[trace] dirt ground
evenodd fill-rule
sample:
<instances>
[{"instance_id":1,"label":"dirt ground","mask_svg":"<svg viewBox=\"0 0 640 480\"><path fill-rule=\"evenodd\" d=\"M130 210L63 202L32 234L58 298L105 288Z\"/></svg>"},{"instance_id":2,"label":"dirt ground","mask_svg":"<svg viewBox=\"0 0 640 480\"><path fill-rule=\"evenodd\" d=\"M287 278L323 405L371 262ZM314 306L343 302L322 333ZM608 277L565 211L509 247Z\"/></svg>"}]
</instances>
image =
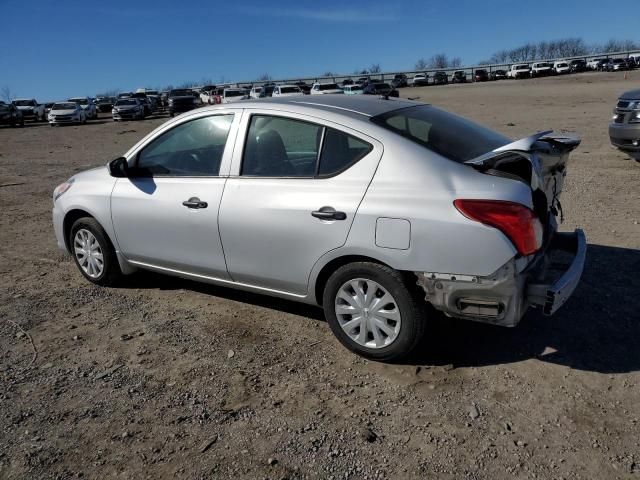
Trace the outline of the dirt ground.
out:
<instances>
[{"instance_id":1,"label":"dirt ground","mask_svg":"<svg viewBox=\"0 0 640 480\"><path fill-rule=\"evenodd\" d=\"M121 288L97 288L85 281L70 260L58 253L51 224L52 189L74 173L113 159L167 118L114 124L106 115L84 126L55 128L42 124L0 130L0 479L132 478L361 479L394 478L494 479L498 478L589 479L640 478L640 230L640 164L609 146L607 125L618 94L639 86L640 72L631 72L627 81L621 73L576 75L558 78L402 89L402 96L415 97L469 117L516 138L544 129L579 132L584 142L573 154L563 198L565 221L561 229L585 228L589 243L588 260L581 284L570 301L552 318L531 311L517 328L506 329L436 317L431 320L428 338L408 364L390 365L361 360L337 344L318 309L267 297L150 274L135 274Z\"/></svg>"}]
</instances>

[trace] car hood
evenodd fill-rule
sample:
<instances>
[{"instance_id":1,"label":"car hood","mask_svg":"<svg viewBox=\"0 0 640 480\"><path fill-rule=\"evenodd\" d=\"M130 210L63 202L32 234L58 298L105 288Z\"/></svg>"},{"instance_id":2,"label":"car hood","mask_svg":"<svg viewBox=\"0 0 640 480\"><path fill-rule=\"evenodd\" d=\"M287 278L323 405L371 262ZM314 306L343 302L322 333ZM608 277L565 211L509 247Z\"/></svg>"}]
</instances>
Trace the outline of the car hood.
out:
<instances>
[{"instance_id":1,"label":"car hood","mask_svg":"<svg viewBox=\"0 0 640 480\"><path fill-rule=\"evenodd\" d=\"M50 113L54 115L71 115L76 113L76 110L70 110L51 110Z\"/></svg>"},{"instance_id":2,"label":"car hood","mask_svg":"<svg viewBox=\"0 0 640 480\"><path fill-rule=\"evenodd\" d=\"M619 98L623 100L633 100L640 99L640 89L636 89L634 90L628 91L622 94Z\"/></svg>"}]
</instances>

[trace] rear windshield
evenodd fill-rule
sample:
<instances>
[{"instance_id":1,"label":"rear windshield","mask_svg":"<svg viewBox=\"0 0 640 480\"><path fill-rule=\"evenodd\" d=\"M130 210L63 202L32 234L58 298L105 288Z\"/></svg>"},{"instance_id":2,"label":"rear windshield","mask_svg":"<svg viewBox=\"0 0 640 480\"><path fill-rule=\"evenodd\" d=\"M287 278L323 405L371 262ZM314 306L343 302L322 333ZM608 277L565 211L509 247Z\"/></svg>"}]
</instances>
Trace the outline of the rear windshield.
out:
<instances>
[{"instance_id":1,"label":"rear windshield","mask_svg":"<svg viewBox=\"0 0 640 480\"><path fill-rule=\"evenodd\" d=\"M511 142L509 138L488 129L466 119L428 105L422 105L391 111L372 118L373 122L433 151L451 160L461 163L470 160Z\"/></svg>"},{"instance_id":2,"label":"rear windshield","mask_svg":"<svg viewBox=\"0 0 640 480\"><path fill-rule=\"evenodd\" d=\"M328 83L330 84L321 84L320 83L319 88L321 91L326 90L332 90L339 89L339 87L337 84L333 83Z\"/></svg>"},{"instance_id":3,"label":"rear windshield","mask_svg":"<svg viewBox=\"0 0 640 480\"><path fill-rule=\"evenodd\" d=\"M115 105L118 106L126 106L137 105L137 101L133 99L121 99L123 100L118 100Z\"/></svg>"},{"instance_id":4,"label":"rear windshield","mask_svg":"<svg viewBox=\"0 0 640 480\"><path fill-rule=\"evenodd\" d=\"M528 69L530 67L527 65L517 65L515 68L518 70Z\"/></svg>"},{"instance_id":5,"label":"rear windshield","mask_svg":"<svg viewBox=\"0 0 640 480\"><path fill-rule=\"evenodd\" d=\"M17 106L34 106L37 104L32 100L17 100L12 103Z\"/></svg>"},{"instance_id":6,"label":"rear windshield","mask_svg":"<svg viewBox=\"0 0 640 480\"><path fill-rule=\"evenodd\" d=\"M234 97L243 96L245 95L245 91L243 90L227 90L224 92L224 96L227 97Z\"/></svg>"}]
</instances>

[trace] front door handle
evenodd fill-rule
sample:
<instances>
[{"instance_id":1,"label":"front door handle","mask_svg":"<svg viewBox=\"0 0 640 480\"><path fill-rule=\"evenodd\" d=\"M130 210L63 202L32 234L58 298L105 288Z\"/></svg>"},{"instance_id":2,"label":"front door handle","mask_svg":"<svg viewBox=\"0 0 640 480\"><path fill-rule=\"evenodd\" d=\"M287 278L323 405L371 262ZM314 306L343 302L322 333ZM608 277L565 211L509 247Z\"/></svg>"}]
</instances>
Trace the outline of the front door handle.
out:
<instances>
[{"instance_id":1,"label":"front door handle","mask_svg":"<svg viewBox=\"0 0 640 480\"><path fill-rule=\"evenodd\" d=\"M346 213L339 211L337 211L332 207L325 206L316 211L312 211L311 214L313 217L318 218L322 220L345 220L347 217Z\"/></svg>"},{"instance_id":2,"label":"front door handle","mask_svg":"<svg viewBox=\"0 0 640 480\"><path fill-rule=\"evenodd\" d=\"M182 202L182 205L188 208L193 209L200 209L207 208L209 203L201 201L198 197L191 197L189 200Z\"/></svg>"}]
</instances>

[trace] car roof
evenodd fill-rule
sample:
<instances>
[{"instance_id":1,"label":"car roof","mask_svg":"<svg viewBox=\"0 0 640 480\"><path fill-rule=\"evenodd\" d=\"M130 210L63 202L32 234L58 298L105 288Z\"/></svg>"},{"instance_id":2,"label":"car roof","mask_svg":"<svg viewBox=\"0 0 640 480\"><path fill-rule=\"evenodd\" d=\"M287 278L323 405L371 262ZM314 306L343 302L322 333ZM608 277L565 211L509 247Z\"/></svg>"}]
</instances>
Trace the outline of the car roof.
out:
<instances>
[{"instance_id":1,"label":"car roof","mask_svg":"<svg viewBox=\"0 0 640 480\"><path fill-rule=\"evenodd\" d=\"M319 110L327 113L361 119L365 117L371 117L379 115L395 110L425 104L420 102L397 98L384 99L377 96L363 95L354 95L328 94L309 97L292 97L268 98L257 100L246 100L237 105L246 108L281 107L284 111L288 108L294 108L305 113L313 113ZM224 105L204 107L211 110L223 109Z\"/></svg>"}]
</instances>

